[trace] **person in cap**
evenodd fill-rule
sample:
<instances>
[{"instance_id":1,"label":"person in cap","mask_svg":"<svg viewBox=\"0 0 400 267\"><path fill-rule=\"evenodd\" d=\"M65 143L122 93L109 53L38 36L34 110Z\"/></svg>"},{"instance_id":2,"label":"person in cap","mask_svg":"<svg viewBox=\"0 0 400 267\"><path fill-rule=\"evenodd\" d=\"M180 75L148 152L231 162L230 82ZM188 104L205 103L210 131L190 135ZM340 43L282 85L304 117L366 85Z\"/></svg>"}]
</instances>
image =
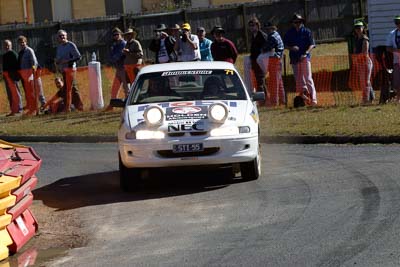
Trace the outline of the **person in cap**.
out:
<instances>
[{"instance_id":1,"label":"person in cap","mask_svg":"<svg viewBox=\"0 0 400 267\"><path fill-rule=\"evenodd\" d=\"M224 37L225 30L220 26L216 26L212 29L211 34L213 35L214 39L213 43L211 45L211 50L212 56L214 61L226 61L234 64L236 61L238 54L236 47L232 41Z\"/></svg>"},{"instance_id":2,"label":"person in cap","mask_svg":"<svg viewBox=\"0 0 400 267\"><path fill-rule=\"evenodd\" d=\"M362 91L362 100L363 104L371 103L374 98L374 92L371 83L371 77L372 73L373 63L369 55L369 39L366 34L365 27L362 21L356 21L354 24L354 45L352 59L352 69L356 75L356 81L360 83L360 88Z\"/></svg>"},{"instance_id":3,"label":"person in cap","mask_svg":"<svg viewBox=\"0 0 400 267\"><path fill-rule=\"evenodd\" d=\"M276 25L269 21L264 24L264 28L267 35L267 40L262 48L262 52L257 59L258 63L265 73L269 72L269 76L267 86L269 98L268 101L270 105L286 105L286 100L282 77L282 61L284 46L282 39L280 35L277 31Z\"/></svg>"},{"instance_id":4,"label":"person in cap","mask_svg":"<svg viewBox=\"0 0 400 267\"><path fill-rule=\"evenodd\" d=\"M155 62L158 63L165 63L172 62L176 61L177 56L175 51L174 49L174 45L176 41L174 37L173 36L169 36L167 32L166 33L167 27L163 24L159 24L154 31L155 35L155 37L151 42L149 46L149 50L154 52L155 54Z\"/></svg>"},{"instance_id":5,"label":"person in cap","mask_svg":"<svg viewBox=\"0 0 400 267\"><path fill-rule=\"evenodd\" d=\"M251 67L255 77L256 81L256 87L255 85L256 90L264 92L266 96L268 95L265 84L265 74L266 74L256 61L266 43L268 37L266 33L261 30L260 23L256 17L252 17L248 22L249 29L251 33L251 42L250 53Z\"/></svg>"},{"instance_id":6,"label":"person in cap","mask_svg":"<svg viewBox=\"0 0 400 267\"><path fill-rule=\"evenodd\" d=\"M181 34L180 38L176 41L174 49L178 52L178 61L197 61L201 60L201 57L199 47L199 40L197 36L198 35L191 34L191 27L189 23L183 23L181 26Z\"/></svg>"},{"instance_id":7,"label":"person in cap","mask_svg":"<svg viewBox=\"0 0 400 267\"><path fill-rule=\"evenodd\" d=\"M138 65L141 65L143 62L143 50L140 41L136 40L137 32L134 28L130 28L124 33L124 37L127 42L123 50L123 54L125 55L124 63L124 67L128 78L128 84L132 84L135 78Z\"/></svg>"},{"instance_id":8,"label":"person in cap","mask_svg":"<svg viewBox=\"0 0 400 267\"><path fill-rule=\"evenodd\" d=\"M308 104L317 105L317 97L311 69L311 52L314 47L315 49L315 42L311 30L304 26L305 19L299 14L295 13L291 21L292 27L288 30L283 39L285 47L289 50L290 63L292 66L296 82L296 91L299 97L300 95Z\"/></svg>"},{"instance_id":9,"label":"person in cap","mask_svg":"<svg viewBox=\"0 0 400 267\"><path fill-rule=\"evenodd\" d=\"M112 30L112 43L110 51L109 60L111 64L115 69L115 74L112 85L111 90L111 99L116 98L119 90L122 84L124 92L124 98L128 97L129 88L127 83L125 70L124 67L124 60L125 56L122 51L126 45L126 41L122 38L122 31L117 27ZM108 105L105 110L108 111L114 110L112 106Z\"/></svg>"},{"instance_id":10,"label":"person in cap","mask_svg":"<svg viewBox=\"0 0 400 267\"><path fill-rule=\"evenodd\" d=\"M206 32L204 27L198 27L197 30L197 35L199 39L200 52L201 56L201 61L211 61L213 60L211 52L211 47L212 41L209 39L204 36L206 36Z\"/></svg>"},{"instance_id":11,"label":"person in cap","mask_svg":"<svg viewBox=\"0 0 400 267\"><path fill-rule=\"evenodd\" d=\"M387 37L386 44L387 50L388 52L393 54L393 71L392 78L393 76L392 85L393 89L397 92L397 102L399 102L400 104L400 15L394 17L394 23L396 27L396 28L391 31Z\"/></svg>"},{"instance_id":12,"label":"person in cap","mask_svg":"<svg viewBox=\"0 0 400 267\"><path fill-rule=\"evenodd\" d=\"M168 27L167 32L170 36L172 36L177 40L180 36L180 28L179 24L173 24Z\"/></svg>"}]
</instances>

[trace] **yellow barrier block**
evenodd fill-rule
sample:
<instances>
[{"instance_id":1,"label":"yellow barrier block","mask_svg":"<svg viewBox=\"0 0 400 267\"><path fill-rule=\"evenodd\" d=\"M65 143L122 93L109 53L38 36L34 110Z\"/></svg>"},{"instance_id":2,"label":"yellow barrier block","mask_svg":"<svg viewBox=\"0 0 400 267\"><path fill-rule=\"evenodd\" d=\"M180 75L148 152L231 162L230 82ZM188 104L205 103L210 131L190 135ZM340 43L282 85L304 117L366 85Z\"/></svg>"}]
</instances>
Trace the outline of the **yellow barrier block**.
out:
<instances>
[{"instance_id":1,"label":"yellow barrier block","mask_svg":"<svg viewBox=\"0 0 400 267\"><path fill-rule=\"evenodd\" d=\"M4 246L0 245L0 260L3 260L9 257L9 251L7 246Z\"/></svg>"},{"instance_id":2,"label":"yellow barrier block","mask_svg":"<svg viewBox=\"0 0 400 267\"><path fill-rule=\"evenodd\" d=\"M5 140L0 140L0 148L9 149L16 147L21 148L27 148L27 146L16 144L4 141Z\"/></svg>"},{"instance_id":3,"label":"yellow barrier block","mask_svg":"<svg viewBox=\"0 0 400 267\"><path fill-rule=\"evenodd\" d=\"M13 147L13 146L1 143L0 144L0 148L3 149L12 149Z\"/></svg>"},{"instance_id":4,"label":"yellow barrier block","mask_svg":"<svg viewBox=\"0 0 400 267\"><path fill-rule=\"evenodd\" d=\"M12 219L12 215L10 214L5 214L0 216L0 229L6 228L10 223L11 225Z\"/></svg>"},{"instance_id":5,"label":"yellow barrier block","mask_svg":"<svg viewBox=\"0 0 400 267\"><path fill-rule=\"evenodd\" d=\"M6 228L2 229L4 230L0 230L0 260L2 260L8 258L9 254L9 251L8 246L14 243Z\"/></svg>"},{"instance_id":6,"label":"yellow barrier block","mask_svg":"<svg viewBox=\"0 0 400 267\"><path fill-rule=\"evenodd\" d=\"M17 196L11 195L4 198L0 199L0 217L3 214L5 214L7 209L10 207L14 206L16 203L16 197Z\"/></svg>"},{"instance_id":7,"label":"yellow barrier block","mask_svg":"<svg viewBox=\"0 0 400 267\"><path fill-rule=\"evenodd\" d=\"M4 261L0 262L0 267L11 267L11 266L9 261L5 261L3 262Z\"/></svg>"},{"instance_id":8,"label":"yellow barrier block","mask_svg":"<svg viewBox=\"0 0 400 267\"><path fill-rule=\"evenodd\" d=\"M6 213L7 209L8 208L14 206L16 202L16 196L12 195L8 195L10 196L0 199L0 229L6 228L12 221L12 215ZM3 230L0 230L0 242L1 240L1 231ZM0 254L1 256L1 252L0 250ZM1 246L1 242L0 244Z\"/></svg>"},{"instance_id":9,"label":"yellow barrier block","mask_svg":"<svg viewBox=\"0 0 400 267\"><path fill-rule=\"evenodd\" d=\"M22 179L22 176L15 177L4 175L2 176L0 176L0 198L3 198L9 196L11 192L11 190L18 188Z\"/></svg>"}]
</instances>

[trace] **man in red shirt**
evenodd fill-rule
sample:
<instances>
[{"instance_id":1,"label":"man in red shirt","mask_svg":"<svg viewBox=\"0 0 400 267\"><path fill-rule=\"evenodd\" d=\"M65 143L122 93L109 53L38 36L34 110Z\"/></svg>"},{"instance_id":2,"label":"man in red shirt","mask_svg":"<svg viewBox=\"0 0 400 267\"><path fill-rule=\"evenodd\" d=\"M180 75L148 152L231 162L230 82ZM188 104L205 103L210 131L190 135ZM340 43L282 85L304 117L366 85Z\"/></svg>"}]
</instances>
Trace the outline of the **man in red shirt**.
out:
<instances>
[{"instance_id":1,"label":"man in red shirt","mask_svg":"<svg viewBox=\"0 0 400 267\"><path fill-rule=\"evenodd\" d=\"M214 61L226 61L234 64L236 61L238 54L237 50L233 42L223 37L224 32L225 33L224 29L220 26L215 26L211 32L211 33L214 37L215 41L212 43L211 48L212 58L213 56Z\"/></svg>"}]
</instances>

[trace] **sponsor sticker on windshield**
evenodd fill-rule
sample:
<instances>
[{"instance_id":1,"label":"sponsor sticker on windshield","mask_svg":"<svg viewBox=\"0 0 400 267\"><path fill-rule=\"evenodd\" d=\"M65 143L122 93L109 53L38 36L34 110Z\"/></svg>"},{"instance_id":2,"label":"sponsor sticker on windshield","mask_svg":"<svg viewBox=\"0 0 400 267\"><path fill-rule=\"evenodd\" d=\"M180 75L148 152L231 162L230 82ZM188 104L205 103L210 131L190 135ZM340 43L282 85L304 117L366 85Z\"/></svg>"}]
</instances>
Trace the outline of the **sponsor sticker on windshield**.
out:
<instances>
[{"instance_id":1,"label":"sponsor sticker on windshield","mask_svg":"<svg viewBox=\"0 0 400 267\"><path fill-rule=\"evenodd\" d=\"M208 75L212 74L213 71L211 70L193 70L189 71L167 71L162 73L161 76L168 76L185 75Z\"/></svg>"}]
</instances>

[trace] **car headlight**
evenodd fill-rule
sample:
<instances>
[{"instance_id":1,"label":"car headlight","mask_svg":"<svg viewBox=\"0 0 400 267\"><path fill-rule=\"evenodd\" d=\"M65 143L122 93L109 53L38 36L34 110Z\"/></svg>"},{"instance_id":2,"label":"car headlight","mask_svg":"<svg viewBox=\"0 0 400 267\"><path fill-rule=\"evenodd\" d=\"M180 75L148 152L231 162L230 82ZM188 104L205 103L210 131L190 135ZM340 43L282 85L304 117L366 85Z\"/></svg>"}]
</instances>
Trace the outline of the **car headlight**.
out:
<instances>
[{"instance_id":1,"label":"car headlight","mask_svg":"<svg viewBox=\"0 0 400 267\"><path fill-rule=\"evenodd\" d=\"M136 139L142 139L140 140L147 139L161 139L165 138L165 133L161 131L156 131L144 130L140 130L136 132Z\"/></svg>"},{"instance_id":2,"label":"car headlight","mask_svg":"<svg viewBox=\"0 0 400 267\"><path fill-rule=\"evenodd\" d=\"M238 135L239 133L239 128L236 126L233 126L229 127L224 127L212 129L210 132L210 136L217 137L221 136L225 136Z\"/></svg>"},{"instance_id":3,"label":"car headlight","mask_svg":"<svg viewBox=\"0 0 400 267\"><path fill-rule=\"evenodd\" d=\"M156 125L160 125L163 123L164 117L164 113L162 109L160 107L156 106L151 106L145 109L147 110L144 111L144 115L143 115L146 122L147 123L153 126Z\"/></svg>"},{"instance_id":4,"label":"car headlight","mask_svg":"<svg viewBox=\"0 0 400 267\"><path fill-rule=\"evenodd\" d=\"M226 119L228 116L228 110L227 106L221 103L216 103L209 106L209 116L212 121L219 123L224 123Z\"/></svg>"}]
</instances>

